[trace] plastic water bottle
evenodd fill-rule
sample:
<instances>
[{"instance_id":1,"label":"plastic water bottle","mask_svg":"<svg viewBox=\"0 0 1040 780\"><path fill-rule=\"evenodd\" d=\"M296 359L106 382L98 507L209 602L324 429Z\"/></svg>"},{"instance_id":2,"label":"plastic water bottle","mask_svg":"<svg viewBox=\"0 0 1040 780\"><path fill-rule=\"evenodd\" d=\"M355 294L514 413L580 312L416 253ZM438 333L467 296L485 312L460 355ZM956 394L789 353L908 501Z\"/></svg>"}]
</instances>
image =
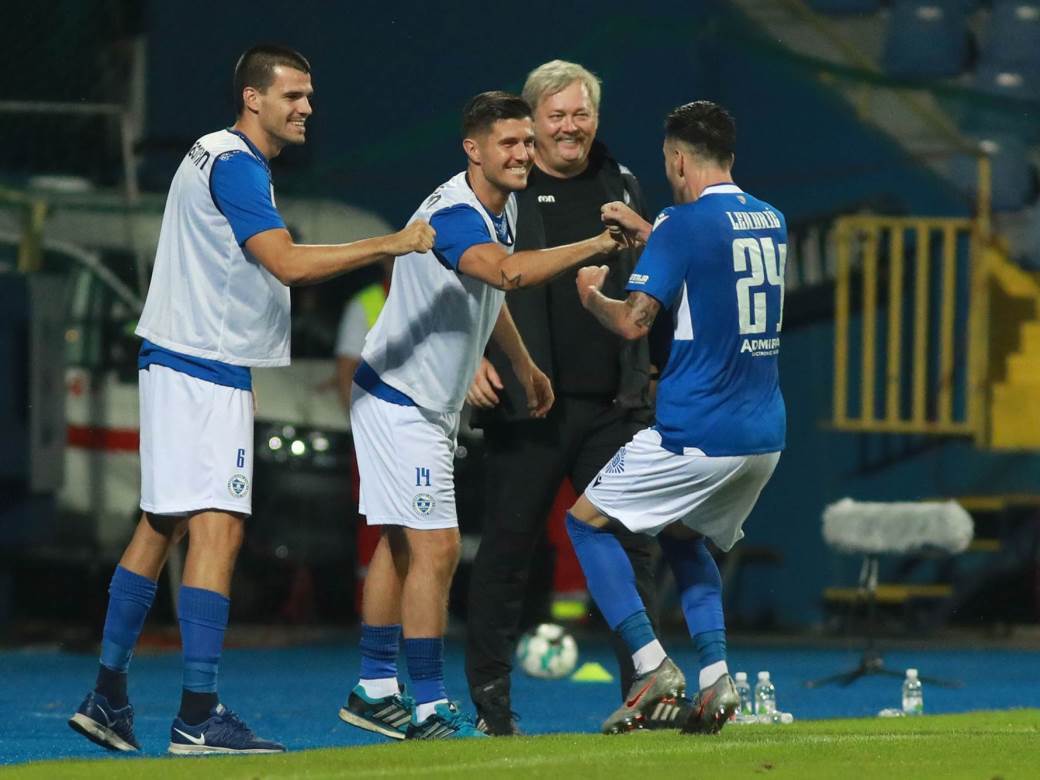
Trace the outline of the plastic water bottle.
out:
<instances>
[{"instance_id":1,"label":"plastic water bottle","mask_svg":"<svg viewBox=\"0 0 1040 780\"><path fill-rule=\"evenodd\" d=\"M754 691L754 698L755 714L758 716L770 716L770 721L772 715L777 710L775 688L770 679L770 675L768 671L760 671L758 674L758 681L755 686Z\"/></svg>"},{"instance_id":2,"label":"plastic water bottle","mask_svg":"<svg viewBox=\"0 0 1040 780\"><path fill-rule=\"evenodd\" d=\"M739 705L735 715L735 720L743 722L754 719L754 707L751 687L748 681L746 672L737 672L735 675L735 687L740 699Z\"/></svg>"},{"instance_id":3,"label":"plastic water bottle","mask_svg":"<svg viewBox=\"0 0 1040 780\"><path fill-rule=\"evenodd\" d=\"M922 715L924 710L924 705L922 684L918 676L918 670L914 668L908 668L906 671L906 677L902 686L902 710L907 715Z\"/></svg>"}]
</instances>

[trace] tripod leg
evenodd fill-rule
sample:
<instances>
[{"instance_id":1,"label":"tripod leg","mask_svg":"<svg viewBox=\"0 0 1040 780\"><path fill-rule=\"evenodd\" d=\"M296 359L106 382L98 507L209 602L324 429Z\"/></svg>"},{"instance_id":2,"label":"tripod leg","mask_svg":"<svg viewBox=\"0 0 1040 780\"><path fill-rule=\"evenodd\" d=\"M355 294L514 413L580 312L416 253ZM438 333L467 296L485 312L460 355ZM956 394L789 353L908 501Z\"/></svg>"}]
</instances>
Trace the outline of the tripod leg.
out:
<instances>
[{"instance_id":1,"label":"tripod leg","mask_svg":"<svg viewBox=\"0 0 1040 780\"><path fill-rule=\"evenodd\" d=\"M838 684L843 686L847 686L858 679L865 674L867 674L867 670L861 665L858 667L848 671L835 674L814 680L809 680L804 683L805 687L810 688L817 688L832 684Z\"/></svg>"}]
</instances>

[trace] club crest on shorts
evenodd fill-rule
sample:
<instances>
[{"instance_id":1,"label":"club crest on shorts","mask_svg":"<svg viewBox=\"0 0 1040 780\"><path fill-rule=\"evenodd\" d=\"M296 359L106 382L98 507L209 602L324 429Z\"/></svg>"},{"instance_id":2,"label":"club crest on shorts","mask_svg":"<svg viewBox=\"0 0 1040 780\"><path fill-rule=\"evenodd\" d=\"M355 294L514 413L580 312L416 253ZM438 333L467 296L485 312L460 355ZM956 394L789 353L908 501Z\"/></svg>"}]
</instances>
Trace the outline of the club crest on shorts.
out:
<instances>
[{"instance_id":1,"label":"club crest on shorts","mask_svg":"<svg viewBox=\"0 0 1040 780\"><path fill-rule=\"evenodd\" d=\"M413 508L416 513L422 516L428 516L433 510L436 504L435 500L430 494L424 493L419 493L414 496L413 501Z\"/></svg>"},{"instance_id":2,"label":"club crest on shorts","mask_svg":"<svg viewBox=\"0 0 1040 780\"><path fill-rule=\"evenodd\" d=\"M613 457L604 470L608 474L619 474L623 473L625 465L625 449L621 448Z\"/></svg>"},{"instance_id":3,"label":"club crest on shorts","mask_svg":"<svg viewBox=\"0 0 1040 780\"><path fill-rule=\"evenodd\" d=\"M242 474L235 474L228 480L228 489L230 494L236 498L242 498L248 493L249 487L249 480Z\"/></svg>"}]
</instances>

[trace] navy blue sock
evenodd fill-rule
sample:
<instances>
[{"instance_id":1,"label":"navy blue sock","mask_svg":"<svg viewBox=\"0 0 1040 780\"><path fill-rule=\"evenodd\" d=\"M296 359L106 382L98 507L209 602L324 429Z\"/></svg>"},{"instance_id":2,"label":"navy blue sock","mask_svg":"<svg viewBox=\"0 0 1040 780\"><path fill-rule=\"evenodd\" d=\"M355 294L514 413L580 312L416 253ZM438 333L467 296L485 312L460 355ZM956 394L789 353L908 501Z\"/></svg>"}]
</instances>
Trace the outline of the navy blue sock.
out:
<instances>
[{"instance_id":1,"label":"navy blue sock","mask_svg":"<svg viewBox=\"0 0 1040 780\"><path fill-rule=\"evenodd\" d=\"M376 626L363 623L360 642L361 662L360 678L369 680L397 677L397 661L402 627L398 624Z\"/></svg>"},{"instance_id":2,"label":"navy blue sock","mask_svg":"<svg viewBox=\"0 0 1040 780\"><path fill-rule=\"evenodd\" d=\"M642 610L629 616L620 623L616 629L616 633L620 635L631 653L634 653L657 639L646 611Z\"/></svg>"},{"instance_id":3,"label":"navy blue sock","mask_svg":"<svg viewBox=\"0 0 1040 780\"><path fill-rule=\"evenodd\" d=\"M442 636L433 638L405 638L403 642L409 675L412 685L411 693L417 704L423 704L447 698L444 680L444 645Z\"/></svg>"},{"instance_id":4,"label":"navy blue sock","mask_svg":"<svg viewBox=\"0 0 1040 780\"><path fill-rule=\"evenodd\" d=\"M703 538L679 540L661 534L659 538L662 550L675 578L680 595L681 604L690 634L696 642L702 667L724 659L726 650L725 624L723 612L721 578L717 565L707 548Z\"/></svg>"},{"instance_id":5,"label":"navy blue sock","mask_svg":"<svg viewBox=\"0 0 1040 780\"><path fill-rule=\"evenodd\" d=\"M103 632L99 671L95 690L106 698L112 706L118 709L127 705L126 675L131 657L156 592L156 583L148 578L133 572L121 566L117 566L110 583L109 590L110 595Z\"/></svg>"},{"instance_id":6,"label":"navy blue sock","mask_svg":"<svg viewBox=\"0 0 1040 780\"><path fill-rule=\"evenodd\" d=\"M115 671L107 667L103 664L99 664L98 672L94 690L105 697L108 703L115 709L122 709L129 703L127 691L127 673Z\"/></svg>"},{"instance_id":7,"label":"navy blue sock","mask_svg":"<svg viewBox=\"0 0 1040 780\"><path fill-rule=\"evenodd\" d=\"M579 520L568 512L566 518L566 527L586 578L589 591L612 630L616 630L625 619L639 612L645 612L645 608L636 588L635 575L630 561L616 536L608 531L596 528Z\"/></svg>"},{"instance_id":8,"label":"navy blue sock","mask_svg":"<svg viewBox=\"0 0 1040 780\"><path fill-rule=\"evenodd\" d=\"M204 710L207 718L209 710L218 703L217 688L218 671L224 636L228 623L230 599L213 591L181 585L179 592L179 618L183 649L183 689L181 717L189 724L201 722L200 717Z\"/></svg>"}]
</instances>

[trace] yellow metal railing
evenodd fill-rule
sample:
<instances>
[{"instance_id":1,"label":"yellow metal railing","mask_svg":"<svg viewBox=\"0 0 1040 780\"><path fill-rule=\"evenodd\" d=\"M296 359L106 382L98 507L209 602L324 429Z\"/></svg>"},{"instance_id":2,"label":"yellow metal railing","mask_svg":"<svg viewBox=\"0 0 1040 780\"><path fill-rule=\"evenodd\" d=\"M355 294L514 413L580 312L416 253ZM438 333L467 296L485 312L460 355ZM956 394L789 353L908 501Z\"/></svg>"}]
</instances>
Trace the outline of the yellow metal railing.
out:
<instances>
[{"instance_id":1,"label":"yellow metal railing","mask_svg":"<svg viewBox=\"0 0 1040 780\"><path fill-rule=\"evenodd\" d=\"M836 239L834 393L833 426L842 431L970 435L980 444L988 440L990 282L994 269L991 227L991 163L981 153L978 159L978 187L975 218L935 218L856 215L839 218L834 225ZM858 355L858 408L849 408L853 356ZM858 342L852 342L853 309L860 310ZM853 305L853 279L860 279L858 307ZM886 278L885 296L884 311L878 293ZM879 322L884 322L885 342L878 339ZM903 352L909 346L911 363L906 367ZM958 289L958 280L966 277L967 290ZM883 404L878 404L877 387L883 388ZM883 357L884 375L877 375ZM908 275L912 280L912 290L908 290Z\"/></svg>"},{"instance_id":2,"label":"yellow metal railing","mask_svg":"<svg viewBox=\"0 0 1040 780\"><path fill-rule=\"evenodd\" d=\"M985 342L984 281L980 281L977 223L969 218L905 218L870 216L847 216L836 221L837 256L833 426L843 430L867 432L918 433L983 436L985 425ZM850 380L857 377L856 398L851 398Z\"/></svg>"}]
</instances>

